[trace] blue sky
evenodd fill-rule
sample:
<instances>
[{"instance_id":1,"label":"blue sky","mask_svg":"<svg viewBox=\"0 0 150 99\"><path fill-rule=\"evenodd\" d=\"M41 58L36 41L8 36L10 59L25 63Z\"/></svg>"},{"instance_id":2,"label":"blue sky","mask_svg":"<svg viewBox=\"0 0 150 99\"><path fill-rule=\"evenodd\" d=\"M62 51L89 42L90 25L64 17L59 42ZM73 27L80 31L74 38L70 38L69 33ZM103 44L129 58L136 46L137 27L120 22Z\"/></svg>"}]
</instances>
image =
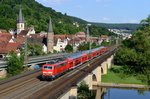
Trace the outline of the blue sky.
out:
<instances>
[{"instance_id":1,"label":"blue sky","mask_svg":"<svg viewBox=\"0 0 150 99\"><path fill-rule=\"evenodd\" d=\"M88 21L93 22L112 23L138 23L143 19L147 18L150 13L150 0L35 0L37 1L45 6L50 7L58 12L65 13L68 15L74 16L85 20Z\"/></svg>"}]
</instances>

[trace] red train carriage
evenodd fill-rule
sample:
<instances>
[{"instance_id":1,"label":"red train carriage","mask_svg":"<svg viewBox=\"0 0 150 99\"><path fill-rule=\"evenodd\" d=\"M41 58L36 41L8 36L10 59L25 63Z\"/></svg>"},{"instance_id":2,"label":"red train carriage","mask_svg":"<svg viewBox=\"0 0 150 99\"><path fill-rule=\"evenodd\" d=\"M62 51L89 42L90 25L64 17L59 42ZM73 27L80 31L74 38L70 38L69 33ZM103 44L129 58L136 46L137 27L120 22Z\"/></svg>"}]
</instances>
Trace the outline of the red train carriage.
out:
<instances>
[{"instance_id":1,"label":"red train carriage","mask_svg":"<svg viewBox=\"0 0 150 99\"><path fill-rule=\"evenodd\" d=\"M83 53L82 56L82 61L83 63L87 61L88 61L88 53Z\"/></svg>"},{"instance_id":2,"label":"red train carriage","mask_svg":"<svg viewBox=\"0 0 150 99\"><path fill-rule=\"evenodd\" d=\"M81 64L102 54L108 50L106 47L100 47L98 48L97 48L81 52L71 54L71 55L66 56L66 59L52 60L46 64L45 63L42 67L42 77L43 79L47 79L51 78L52 79L59 76L70 69L73 69Z\"/></svg>"},{"instance_id":3,"label":"red train carriage","mask_svg":"<svg viewBox=\"0 0 150 99\"><path fill-rule=\"evenodd\" d=\"M71 67L71 69L76 67L83 63L82 60L82 56L83 58L82 53L83 52L77 52L79 53L74 53L71 55L67 56L68 61L69 65L68 63L69 66L67 67ZM72 66L72 64L73 64L73 65Z\"/></svg>"},{"instance_id":4,"label":"red train carriage","mask_svg":"<svg viewBox=\"0 0 150 99\"><path fill-rule=\"evenodd\" d=\"M108 50L108 48L106 47L101 47L100 52L100 54L102 54Z\"/></svg>"},{"instance_id":5,"label":"red train carriage","mask_svg":"<svg viewBox=\"0 0 150 99\"><path fill-rule=\"evenodd\" d=\"M68 58L67 61L67 67L70 69L72 69L74 65L74 62L72 58Z\"/></svg>"}]
</instances>

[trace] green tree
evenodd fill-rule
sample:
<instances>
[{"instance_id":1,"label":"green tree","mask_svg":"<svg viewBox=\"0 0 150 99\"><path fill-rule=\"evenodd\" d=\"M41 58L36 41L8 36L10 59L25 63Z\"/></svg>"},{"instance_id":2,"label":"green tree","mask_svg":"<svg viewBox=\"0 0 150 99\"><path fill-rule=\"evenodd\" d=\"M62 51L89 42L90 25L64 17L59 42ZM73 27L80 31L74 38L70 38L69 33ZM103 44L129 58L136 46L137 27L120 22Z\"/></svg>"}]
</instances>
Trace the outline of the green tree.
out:
<instances>
[{"instance_id":1,"label":"green tree","mask_svg":"<svg viewBox=\"0 0 150 99\"><path fill-rule=\"evenodd\" d=\"M10 56L7 58L7 72L12 76L19 74L23 71L24 57L23 55L19 56L16 55L16 53L12 52L8 55Z\"/></svg>"},{"instance_id":2,"label":"green tree","mask_svg":"<svg viewBox=\"0 0 150 99\"><path fill-rule=\"evenodd\" d=\"M30 56L34 56L43 55L44 53L42 50L42 46L37 44L28 44L28 49L27 47L29 55Z\"/></svg>"},{"instance_id":3,"label":"green tree","mask_svg":"<svg viewBox=\"0 0 150 99\"><path fill-rule=\"evenodd\" d=\"M73 47L69 44L65 47L65 51L69 53L72 52L73 52Z\"/></svg>"},{"instance_id":4,"label":"green tree","mask_svg":"<svg viewBox=\"0 0 150 99\"><path fill-rule=\"evenodd\" d=\"M150 17L149 17L143 22L142 20L142 23L143 25L135 31L131 39L123 41L123 46L116 54L115 59L115 63L125 66L128 66L128 68L126 68L133 72L130 72L138 75L140 75L139 78L140 79L144 82L148 84L149 86L150 84L150 74L149 76L150 68L150 56L149 58L150 54L150 24L149 25L150 21Z\"/></svg>"},{"instance_id":5,"label":"green tree","mask_svg":"<svg viewBox=\"0 0 150 99\"><path fill-rule=\"evenodd\" d=\"M91 48L96 48L97 46L97 45L94 41L91 45Z\"/></svg>"},{"instance_id":6,"label":"green tree","mask_svg":"<svg viewBox=\"0 0 150 99\"><path fill-rule=\"evenodd\" d=\"M145 71L138 76L138 77L141 81L145 83L149 86L150 86L150 67L146 68L144 68L143 71Z\"/></svg>"},{"instance_id":7,"label":"green tree","mask_svg":"<svg viewBox=\"0 0 150 99\"><path fill-rule=\"evenodd\" d=\"M82 81L78 87L78 94L77 98L80 99L95 99L95 96L92 94L91 93L89 89L89 87L85 82L84 80L83 83Z\"/></svg>"},{"instance_id":8,"label":"green tree","mask_svg":"<svg viewBox=\"0 0 150 99\"><path fill-rule=\"evenodd\" d=\"M104 41L100 44L103 46L108 46L109 44L109 42Z\"/></svg>"},{"instance_id":9,"label":"green tree","mask_svg":"<svg viewBox=\"0 0 150 99\"><path fill-rule=\"evenodd\" d=\"M80 51L89 50L89 42L87 43L84 42L84 43L79 44L78 49Z\"/></svg>"}]
</instances>

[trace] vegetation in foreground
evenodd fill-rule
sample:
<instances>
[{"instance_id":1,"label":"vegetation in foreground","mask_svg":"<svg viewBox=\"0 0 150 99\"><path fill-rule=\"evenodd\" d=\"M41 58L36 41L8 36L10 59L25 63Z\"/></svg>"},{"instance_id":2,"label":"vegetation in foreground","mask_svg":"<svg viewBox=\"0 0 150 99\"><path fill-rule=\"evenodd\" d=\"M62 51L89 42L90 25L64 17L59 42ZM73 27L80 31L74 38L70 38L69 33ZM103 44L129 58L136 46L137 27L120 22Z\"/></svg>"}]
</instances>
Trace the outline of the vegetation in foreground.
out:
<instances>
[{"instance_id":1,"label":"vegetation in foreground","mask_svg":"<svg viewBox=\"0 0 150 99\"><path fill-rule=\"evenodd\" d=\"M148 18L142 21L141 22L142 26L136 30L131 39L130 39L123 41L122 47L116 54L114 63L116 64L124 67L124 71L128 71L125 73L138 76L140 80L148 85L150 85L150 23L150 15Z\"/></svg>"},{"instance_id":2,"label":"vegetation in foreground","mask_svg":"<svg viewBox=\"0 0 150 99\"><path fill-rule=\"evenodd\" d=\"M142 82L139 78L140 77L132 74L127 74L125 70L127 70L123 68L125 67L117 66L115 66L113 67L108 71L107 75L103 75L102 78L102 82L113 83L129 84L146 84Z\"/></svg>"},{"instance_id":3,"label":"vegetation in foreground","mask_svg":"<svg viewBox=\"0 0 150 99\"><path fill-rule=\"evenodd\" d=\"M91 93L90 89L89 91L89 87L83 80L83 83L82 81L78 87L78 92L77 96L78 94L77 99L95 99L95 95Z\"/></svg>"},{"instance_id":4,"label":"vegetation in foreground","mask_svg":"<svg viewBox=\"0 0 150 99\"><path fill-rule=\"evenodd\" d=\"M7 65L7 71L9 75L9 76L13 76L19 74L23 71L24 57L22 54L19 58L16 54L17 53L11 52L9 55L8 59L6 60L8 60Z\"/></svg>"}]
</instances>

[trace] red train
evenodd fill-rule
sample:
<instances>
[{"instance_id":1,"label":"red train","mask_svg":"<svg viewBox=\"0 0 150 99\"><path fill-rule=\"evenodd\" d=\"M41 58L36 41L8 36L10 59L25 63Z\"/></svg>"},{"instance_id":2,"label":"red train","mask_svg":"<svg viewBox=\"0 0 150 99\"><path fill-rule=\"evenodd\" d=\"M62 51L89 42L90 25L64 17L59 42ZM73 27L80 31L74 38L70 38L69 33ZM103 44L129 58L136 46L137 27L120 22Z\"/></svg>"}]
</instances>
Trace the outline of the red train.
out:
<instances>
[{"instance_id":1,"label":"red train","mask_svg":"<svg viewBox=\"0 0 150 99\"><path fill-rule=\"evenodd\" d=\"M48 79L53 79L60 76L61 75L71 69L73 69L85 62L90 60L102 54L108 50L107 47L101 47L97 48L85 51L74 53L70 55L66 56L66 58L62 59L51 60L47 63L42 66L42 78L43 80Z\"/></svg>"}]
</instances>

